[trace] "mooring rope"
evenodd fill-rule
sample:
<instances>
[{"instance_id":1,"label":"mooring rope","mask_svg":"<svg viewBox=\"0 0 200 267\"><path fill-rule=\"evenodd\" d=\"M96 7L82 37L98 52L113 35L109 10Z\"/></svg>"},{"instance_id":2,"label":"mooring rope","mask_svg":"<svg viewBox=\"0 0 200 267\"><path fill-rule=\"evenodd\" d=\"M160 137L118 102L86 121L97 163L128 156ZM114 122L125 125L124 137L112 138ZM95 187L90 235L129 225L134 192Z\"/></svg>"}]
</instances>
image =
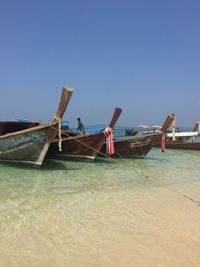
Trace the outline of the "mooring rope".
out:
<instances>
[{"instance_id":1,"label":"mooring rope","mask_svg":"<svg viewBox=\"0 0 200 267\"><path fill-rule=\"evenodd\" d=\"M178 191L168 187L169 190L175 193L180 195L185 198L195 203L199 206L200 206L200 201L196 200L189 196L187 196L187 195L182 193Z\"/></svg>"},{"instance_id":2,"label":"mooring rope","mask_svg":"<svg viewBox=\"0 0 200 267\"><path fill-rule=\"evenodd\" d=\"M121 158L121 159L126 160L121 154L117 152L116 154Z\"/></svg>"}]
</instances>

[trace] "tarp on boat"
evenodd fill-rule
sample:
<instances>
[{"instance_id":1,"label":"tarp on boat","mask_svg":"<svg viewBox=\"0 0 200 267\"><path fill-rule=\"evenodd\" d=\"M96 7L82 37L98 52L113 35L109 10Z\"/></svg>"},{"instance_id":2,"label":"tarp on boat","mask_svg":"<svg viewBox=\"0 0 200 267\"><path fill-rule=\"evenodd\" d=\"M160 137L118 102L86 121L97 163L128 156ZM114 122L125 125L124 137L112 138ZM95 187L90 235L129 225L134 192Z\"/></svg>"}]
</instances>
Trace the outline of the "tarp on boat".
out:
<instances>
[{"instance_id":1,"label":"tarp on boat","mask_svg":"<svg viewBox=\"0 0 200 267\"><path fill-rule=\"evenodd\" d=\"M87 134L92 134L96 133L101 132L106 129L104 128L90 128L86 129L86 131Z\"/></svg>"}]
</instances>

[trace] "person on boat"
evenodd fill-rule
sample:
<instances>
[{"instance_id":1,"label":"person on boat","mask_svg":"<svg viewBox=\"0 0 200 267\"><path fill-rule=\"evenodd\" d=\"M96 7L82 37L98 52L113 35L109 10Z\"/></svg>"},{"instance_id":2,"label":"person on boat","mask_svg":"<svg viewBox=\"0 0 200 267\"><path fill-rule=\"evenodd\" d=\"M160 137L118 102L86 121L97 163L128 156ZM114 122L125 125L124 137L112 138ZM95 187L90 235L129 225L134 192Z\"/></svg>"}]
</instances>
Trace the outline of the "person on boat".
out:
<instances>
[{"instance_id":1,"label":"person on boat","mask_svg":"<svg viewBox=\"0 0 200 267\"><path fill-rule=\"evenodd\" d=\"M85 135L85 128L83 123L82 123L80 118L77 118L78 123L77 132L78 130L80 135Z\"/></svg>"}]
</instances>

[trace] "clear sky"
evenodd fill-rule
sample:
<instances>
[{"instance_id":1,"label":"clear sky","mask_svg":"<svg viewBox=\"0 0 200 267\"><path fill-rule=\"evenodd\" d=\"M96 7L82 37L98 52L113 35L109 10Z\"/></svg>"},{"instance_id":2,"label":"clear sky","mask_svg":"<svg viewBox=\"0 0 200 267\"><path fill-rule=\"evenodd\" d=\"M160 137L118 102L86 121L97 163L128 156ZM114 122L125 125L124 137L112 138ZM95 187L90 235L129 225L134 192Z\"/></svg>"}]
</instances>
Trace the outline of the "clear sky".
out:
<instances>
[{"instance_id":1,"label":"clear sky","mask_svg":"<svg viewBox=\"0 0 200 267\"><path fill-rule=\"evenodd\" d=\"M200 118L200 0L195 0L68 0L0 0L0 120L9 120L15 118L49 121L56 111L62 86L67 85L75 89L64 118L70 121L72 126L76 125L76 118L81 117L85 125L105 123L109 121L115 107L119 106L124 110L117 125L134 126L141 122L149 124L161 124L169 112L176 114L178 126L193 126L196 120Z\"/></svg>"}]
</instances>

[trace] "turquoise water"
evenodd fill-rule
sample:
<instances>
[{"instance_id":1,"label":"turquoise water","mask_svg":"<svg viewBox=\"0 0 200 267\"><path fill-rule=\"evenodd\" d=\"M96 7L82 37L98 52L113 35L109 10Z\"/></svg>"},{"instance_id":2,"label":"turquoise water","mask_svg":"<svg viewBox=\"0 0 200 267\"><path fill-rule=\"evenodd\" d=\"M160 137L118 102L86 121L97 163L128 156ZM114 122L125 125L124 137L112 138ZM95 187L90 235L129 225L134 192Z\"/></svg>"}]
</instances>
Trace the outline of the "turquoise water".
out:
<instances>
[{"instance_id":1,"label":"turquoise water","mask_svg":"<svg viewBox=\"0 0 200 267\"><path fill-rule=\"evenodd\" d=\"M199 225L200 217L200 152L196 151L167 150L163 155L159 149L154 148L145 159L119 159L113 160L103 159L92 162L82 162L59 160L47 160L40 171L28 168L0 163L0 266L50 266L149 266L200 266L200 229Z\"/></svg>"}]
</instances>

